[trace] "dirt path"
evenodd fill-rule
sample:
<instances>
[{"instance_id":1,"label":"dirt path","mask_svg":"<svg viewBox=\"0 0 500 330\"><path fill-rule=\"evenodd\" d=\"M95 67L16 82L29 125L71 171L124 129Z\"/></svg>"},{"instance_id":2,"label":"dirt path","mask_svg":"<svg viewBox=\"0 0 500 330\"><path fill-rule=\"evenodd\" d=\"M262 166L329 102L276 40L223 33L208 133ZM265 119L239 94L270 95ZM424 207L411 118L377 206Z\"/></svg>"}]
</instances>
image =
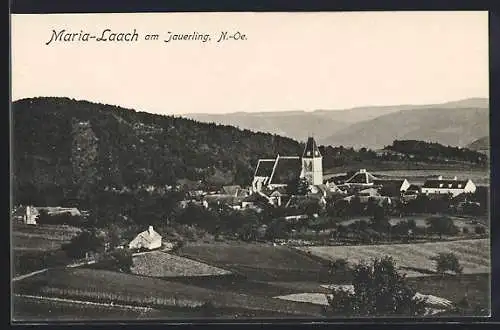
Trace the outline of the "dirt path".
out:
<instances>
[{"instance_id":1,"label":"dirt path","mask_svg":"<svg viewBox=\"0 0 500 330\"><path fill-rule=\"evenodd\" d=\"M12 280L13 282L25 279L41 273L43 273L49 270L51 268L45 268L30 273L21 275L13 278ZM65 266L65 268L72 268L79 267L84 265L88 265L96 263L96 261L94 260L89 260L91 261L87 261L70 264Z\"/></svg>"},{"instance_id":2,"label":"dirt path","mask_svg":"<svg viewBox=\"0 0 500 330\"><path fill-rule=\"evenodd\" d=\"M35 275L45 272L49 269L47 268L46 268L26 274L18 276L12 279L13 282L17 281L34 276Z\"/></svg>"}]
</instances>

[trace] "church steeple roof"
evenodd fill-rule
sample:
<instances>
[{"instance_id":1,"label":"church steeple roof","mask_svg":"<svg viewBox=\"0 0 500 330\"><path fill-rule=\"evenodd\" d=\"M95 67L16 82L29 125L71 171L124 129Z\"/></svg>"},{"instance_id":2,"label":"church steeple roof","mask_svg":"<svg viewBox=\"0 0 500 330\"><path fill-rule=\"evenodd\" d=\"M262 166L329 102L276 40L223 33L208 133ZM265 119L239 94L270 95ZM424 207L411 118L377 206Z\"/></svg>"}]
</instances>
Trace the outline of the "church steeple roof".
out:
<instances>
[{"instance_id":1,"label":"church steeple roof","mask_svg":"<svg viewBox=\"0 0 500 330\"><path fill-rule=\"evenodd\" d=\"M302 157L310 158L315 157L321 157L321 154L313 137L309 137L306 143L306 144Z\"/></svg>"}]
</instances>

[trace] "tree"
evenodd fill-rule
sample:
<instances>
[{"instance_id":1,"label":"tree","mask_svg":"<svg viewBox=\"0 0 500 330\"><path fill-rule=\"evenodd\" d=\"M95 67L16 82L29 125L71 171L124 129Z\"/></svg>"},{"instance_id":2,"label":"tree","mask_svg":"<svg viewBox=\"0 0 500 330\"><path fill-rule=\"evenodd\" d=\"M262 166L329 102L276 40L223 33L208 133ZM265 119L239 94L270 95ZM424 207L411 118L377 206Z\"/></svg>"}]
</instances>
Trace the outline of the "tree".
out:
<instances>
[{"instance_id":1,"label":"tree","mask_svg":"<svg viewBox=\"0 0 500 330\"><path fill-rule=\"evenodd\" d=\"M383 232L387 232L390 230L391 226L390 222L385 209L381 206L379 205L375 205L374 208L374 212L372 218L372 226L376 231Z\"/></svg>"},{"instance_id":2,"label":"tree","mask_svg":"<svg viewBox=\"0 0 500 330\"><path fill-rule=\"evenodd\" d=\"M443 217L432 217L427 219L427 224L429 227L429 231L432 233L438 234L441 240L443 235L454 235L458 233L459 231L458 229L451 218L445 216Z\"/></svg>"},{"instance_id":3,"label":"tree","mask_svg":"<svg viewBox=\"0 0 500 330\"><path fill-rule=\"evenodd\" d=\"M475 226L474 230L476 234L481 235L486 233L486 228L484 226L478 225L476 226Z\"/></svg>"},{"instance_id":4,"label":"tree","mask_svg":"<svg viewBox=\"0 0 500 330\"><path fill-rule=\"evenodd\" d=\"M340 289L333 289L330 297L327 295L329 303L328 314L346 316L388 316L401 315L412 316L423 315L425 310L424 301L415 297L416 292L407 284L405 277L397 272L394 260L391 257L387 256L382 258L374 260L372 264L361 263L355 266L352 272L353 276L353 290L349 291Z\"/></svg>"},{"instance_id":5,"label":"tree","mask_svg":"<svg viewBox=\"0 0 500 330\"><path fill-rule=\"evenodd\" d=\"M461 274L463 270L463 268L460 264L457 256L453 253L441 253L436 256L431 258L433 260L436 262L436 271L439 273L443 274L447 271L451 271L455 273L456 274Z\"/></svg>"},{"instance_id":6,"label":"tree","mask_svg":"<svg viewBox=\"0 0 500 330\"><path fill-rule=\"evenodd\" d=\"M277 218L272 221L269 225L266 231L265 237L271 240L283 238L287 238L289 235L289 226L285 218Z\"/></svg>"},{"instance_id":7,"label":"tree","mask_svg":"<svg viewBox=\"0 0 500 330\"><path fill-rule=\"evenodd\" d=\"M122 272L129 273L133 265L133 261L132 254L129 250L123 249L116 249L111 252L106 254L103 258L100 263L107 269Z\"/></svg>"},{"instance_id":8,"label":"tree","mask_svg":"<svg viewBox=\"0 0 500 330\"><path fill-rule=\"evenodd\" d=\"M304 178L300 178L297 185L297 190L296 194L299 195L307 195L309 187L307 180Z\"/></svg>"},{"instance_id":9,"label":"tree","mask_svg":"<svg viewBox=\"0 0 500 330\"><path fill-rule=\"evenodd\" d=\"M100 252L104 252L104 245L105 243L103 237L99 235L96 230L84 230L78 235L71 239L71 241L63 246L62 248L70 258L78 259L79 258L83 258L88 252L92 252L96 253Z\"/></svg>"},{"instance_id":10,"label":"tree","mask_svg":"<svg viewBox=\"0 0 500 330\"><path fill-rule=\"evenodd\" d=\"M349 264L347 260L343 258L339 259L337 259L334 261L330 263L328 271L330 276L332 276L332 278L337 278L340 274L340 276L344 276L351 270Z\"/></svg>"}]
</instances>

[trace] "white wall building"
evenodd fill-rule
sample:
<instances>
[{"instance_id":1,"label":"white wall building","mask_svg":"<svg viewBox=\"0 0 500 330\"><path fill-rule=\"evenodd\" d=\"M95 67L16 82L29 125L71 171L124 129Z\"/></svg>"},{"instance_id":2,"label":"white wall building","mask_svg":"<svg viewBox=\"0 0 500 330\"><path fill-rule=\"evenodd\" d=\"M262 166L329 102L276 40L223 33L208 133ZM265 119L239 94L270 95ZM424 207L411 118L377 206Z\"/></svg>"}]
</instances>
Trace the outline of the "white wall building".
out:
<instances>
[{"instance_id":1,"label":"white wall building","mask_svg":"<svg viewBox=\"0 0 500 330\"><path fill-rule=\"evenodd\" d=\"M162 236L153 229L153 226L149 226L148 230L142 232L137 235L129 244L129 249L139 249L143 248L151 250L159 248L162 246Z\"/></svg>"},{"instance_id":2,"label":"white wall building","mask_svg":"<svg viewBox=\"0 0 500 330\"><path fill-rule=\"evenodd\" d=\"M421 192L424 194L450 194L455 197L463 193L474 193L476 190L476 186L470 179L464 180L458 180L456 176L452 179L444 179L441 175L437 179L433 179L427 180L421 188Z\"/></svg>"}]
</instances>

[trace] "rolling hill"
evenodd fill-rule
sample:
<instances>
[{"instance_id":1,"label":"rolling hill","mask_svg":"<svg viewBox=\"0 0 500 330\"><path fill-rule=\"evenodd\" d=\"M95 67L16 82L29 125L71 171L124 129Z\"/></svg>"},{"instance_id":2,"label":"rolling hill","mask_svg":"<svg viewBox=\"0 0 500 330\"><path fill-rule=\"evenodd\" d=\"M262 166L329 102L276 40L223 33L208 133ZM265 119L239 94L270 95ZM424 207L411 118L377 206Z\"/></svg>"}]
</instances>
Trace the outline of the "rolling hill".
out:
<instances>
[{"instance_id":1,"label":"rolling hill","mask_svg":"<svg viewBox=\"0 0 500 330\"><path fill-rule=\"evenodd\" d=\"M484 136L474 141L467 146L469 149L480 152L488 153L490 148L490 143L489 138L488 136Z\"/></svg>"},{"instance_id":2,"label":"rolling hill","mask_svg":"<svg viewBox=\"0 0 500 330\"><path fill-rule=\"evenodd\" d=\"M327 142L329 137L348 129L351 125L374 119L378 117L403 111L430 109L461 109L465 108L472 109L488 109L489 105L488 99L482 98L470 98L466 99L439 104L413 105L375 106L358 107L344 110L287 111L251 112L238 112L223 114L209 114L197 113L184 115L184 117L202 121L234 126L255 131L266 132L289 137L301 141L305 140L311 133L318 139ZM332 145L339 145L334 141Z\"/></svg>"},{"instance_id":3,"label":"rolling hill","mask_svg":"<svg viewBox=\"0 0 500 330\"><path fill-rule=\"evenodd\" d=\"M320 140L319 144L352 146L356 148L364 147L377 149L391 144L393 140L420 140L428 142L436 142L441 144L464 147L473 141L489 134L489 113L488 108L464 108L445 107L441 108L433 108L406 110L388 114L372 119L353 124L335 133L329 137Z\"/></svg>"},{"instance_id":4,"label":"rolling hill","mask_svg":"<svg viewBox=\"0 0 500 330\"><path fill-rule=\"evenodd\" d=\"M14 195L33 200L42 199L41 205L57 204L61 198L83 194L97 187L135 187L143 185L161 186L175 183L178 179L201 180L214 184L248 184L259 158L283 154L299 155L303 148L301 144L291 139L273 135L242 130L233 127L202 123L182 118L152 114L114 106L74 100L67 98L43 97L14 101L12 107L12 114Z\"/></svg>"}]
</instances>

